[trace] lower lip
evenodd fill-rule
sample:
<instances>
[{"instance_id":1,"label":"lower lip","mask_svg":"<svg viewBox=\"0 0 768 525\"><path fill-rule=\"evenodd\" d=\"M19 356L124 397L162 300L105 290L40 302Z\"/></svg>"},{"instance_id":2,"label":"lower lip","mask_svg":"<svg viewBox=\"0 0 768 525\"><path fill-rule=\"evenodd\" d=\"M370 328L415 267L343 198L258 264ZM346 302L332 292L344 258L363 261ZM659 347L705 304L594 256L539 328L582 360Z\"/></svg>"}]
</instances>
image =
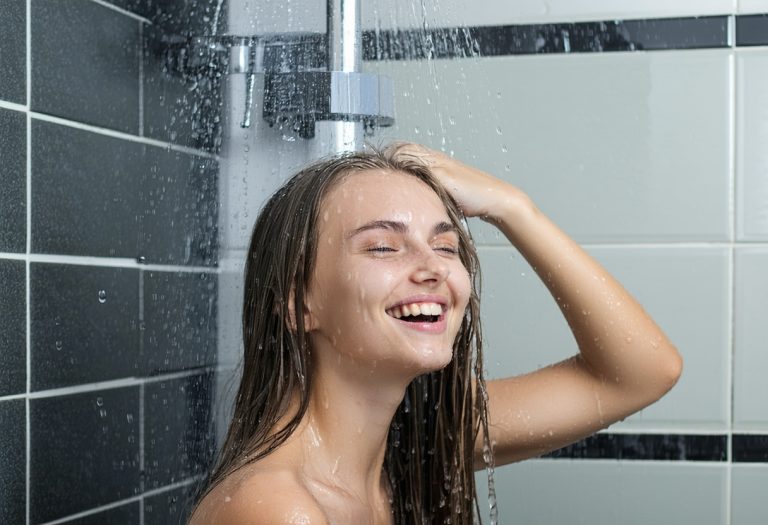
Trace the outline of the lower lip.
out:
<instances>
[{"instance_id":1,"label":"lower lip","mask_svg":"<svg viewBox=\"0 0 768 525\"><path fill-rule=\"evenodd\" d=\"M431 333L443 333L447 327L447 321L445 313L442 313L437 322L410 322L391 317L396 321L409 328L417 331Z\"/></svg>"}]
</instances>

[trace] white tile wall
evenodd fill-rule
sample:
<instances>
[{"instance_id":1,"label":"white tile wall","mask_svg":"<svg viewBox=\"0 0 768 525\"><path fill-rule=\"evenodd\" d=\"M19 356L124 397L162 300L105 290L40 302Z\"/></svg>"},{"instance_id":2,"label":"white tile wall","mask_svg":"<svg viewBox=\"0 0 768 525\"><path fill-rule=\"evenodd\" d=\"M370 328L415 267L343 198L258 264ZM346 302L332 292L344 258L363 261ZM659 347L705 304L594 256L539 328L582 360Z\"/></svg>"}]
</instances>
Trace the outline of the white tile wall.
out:
<instances>
[{"instance_id":1,"label":"white tile wall","mask_svg":"<svg viewBox=\"0 0 768 525\"><path fill-rule=\"evenodd\" d=\"M720 15L734 12L737 0L703 0L676 2L660 0L644 0L640 2L629 0L581 0L577 2L570 0L519 0L511 3L503 0L476 0L468 10L466 2L458 0L424 0L420 3L410 0L389 0L382 2L363 2L363 24L365 28L421 27L425 18L429 26L445 27L485 25L500 25L518 23L547 23L567 21L582 21L708 15Z\"/></svg>"},{"instance_id":2,"label":"white tile wall","mask_svg":"<svg viewBox=\"0 0 768 525\"><path fill-rule=\"evenodd\" d=\"M732 163L729 138L731 88L729 82L731 50L504 57L457 61L368 63L368 67L393 78L396 85L396 124L380 136L414 140L453 152L459 158L515 183L534 198L540 208L581 242L692 241L724 241L730 238L729 196ZM487 229L479 229L479 242L499 242Z\"/></svg>"},{"instance_id":3,"label":"white tile wall","mask_svg":"<svg viewBox=\"0 0 768 525\"><path fill-rule=\"evenodd\" d=\"M749 465L733 465L732 470L732 484L731 525L754 525L768 523L768 484L768 466L751 464Z\"/></svg>"},{"instance_id":4,"label":"white tile wall","mask_svg":"<svg viewBox=\"0 0 768 525\"><path fill-rule=\"evenodd\" d=\"M738 6L738 13L748 14L749 13L768 13L768 0L737 0Z\"/></svg>"},{"instance_id":5,"label":"white tile wall","mask_svg":"<svg viewBox=\"0 0 768 525\"><path fill-rule=\"evenodd\" d=\"M768 149L766 145L768 141L768 52L762 48L738 50L736 62L737 110L737 200L736 204L737 216L737 239L742 240L768 240Z\"/></svg>"},{"instance_id":6,"label":"white tile wall","mask_svg":"<svg viewBox=\"0 0 768 525\"><path fill-rule=\"evenodd\" d=\"M638 300L677 345L685 361L683 376L673 390L657 403L610 428L638 431L657 431L663 428L674 432L699 430L722 431L727 429L729 417L729 257L727 248L697 247L593 247L587 250L610 271ZM544 286L519 254L512 248L480 247L483 276L482 306L488 377L504 377L530 371L577 353L578 349L559 310Z\"/></svg>"},{"instance_id":7,"label":"white tile wall","mask_svg":"<svg viewBox=\"0 0 768 525\"><path fill-rule=\"evenodd\" d=\"M768 372L768 291L768 248L758 248L738 247L735 253L734 353L734 428L742 430L757 430L768 431L768 382L765 377Z\"/></svg>"},{"instance_id":8,"label":"white tile wall","mask_svg":"<svg viewBox=\"0 0 768 525\"><path fill-rule=\"evenodd\" d=\"M726 490L727 470L725 466L712 463L688 464L683 465L671 462L655 462L552 460L533 460L496 469L496 488L499 504L499 524L572 525L650 525L720 525L727 522ZM484 472L479 472L476 477L480 501L486 501L485 494L486 478Z\"/></svg>"}]
</instances>

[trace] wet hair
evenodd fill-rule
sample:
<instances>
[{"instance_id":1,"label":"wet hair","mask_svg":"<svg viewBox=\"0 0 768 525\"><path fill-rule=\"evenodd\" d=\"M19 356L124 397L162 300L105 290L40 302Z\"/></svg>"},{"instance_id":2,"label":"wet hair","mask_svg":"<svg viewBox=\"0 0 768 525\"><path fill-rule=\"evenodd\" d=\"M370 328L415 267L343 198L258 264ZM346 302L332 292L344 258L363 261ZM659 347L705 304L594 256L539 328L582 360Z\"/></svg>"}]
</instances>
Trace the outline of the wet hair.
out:
<instances>
[{"instance_id":1,"label":"wet hair","mask_svg":"<svg viewBox=\"0 0 768 525\"><path fill-rule=\"evenodd\" d=\"M294 432L308 409L312 380L309 338L304 325L305 299L313 274L317 254L319 213L325 196L348 175L372 170L398 172L414 176L429 186L440 197L459 236L459 257L471 277L472 293L453 347L453 358L445 368L419 376L411 382L391 422L384 465L391 487L394 518L396 524L449 523L472 523L477 504L474 470L474 445L482 425L486 463L493 461L488 457L487 398L482 367L482 343L479 312L479 263L470 235L463 226L458 205L419 159L397 154L397 147L390 150L349 153L316 162L290 178L267 202L256 221L247 255L244 283L243 335L244 355L242 378L235 401L234 412L223 447L198 501L233 472L272 453ZM289 311L289 296L293 294L294 312ZM291 415L289 411L298 398L298 409ZM289 416L288 422L277 428L278 422Z\"/></svg>"}]
</instances>

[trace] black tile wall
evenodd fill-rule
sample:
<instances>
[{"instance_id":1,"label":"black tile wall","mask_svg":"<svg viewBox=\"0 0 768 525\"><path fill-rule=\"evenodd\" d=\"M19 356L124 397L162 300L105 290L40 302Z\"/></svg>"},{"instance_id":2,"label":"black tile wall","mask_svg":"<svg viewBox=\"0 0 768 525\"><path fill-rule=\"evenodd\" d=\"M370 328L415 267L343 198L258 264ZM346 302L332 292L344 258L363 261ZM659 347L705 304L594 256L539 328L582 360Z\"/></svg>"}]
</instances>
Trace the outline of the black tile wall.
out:
<instances>
[{"instance_id":1,"label":"black tile wall","mask_svg":"<svg viewBox=\"0 0 768 525\"><path fill-rule=\"evenodd\" d=\"M32 251L36 253L125 257L137 257L137 233L140 227L140 211L139 193L145 170L143 159L144 145L52 123L32 120Z\"/></svg>"},{"instance_id":2,"label":"black tile wall","mask_svg":"<svg viewBox=\"0 0 768 525\"><path fill-rule=\"evenodd\" d=\"M39 253L139 258L148 263L187 265L214 265L217 260L217 182L218 166L215 160L116 138L48 122L32 120L32 252Z\"/></svg>"},{"instance_id":3,"label":"black tile wall","mask_svg":"<svg viewBox=\"0 0 768 525\"><path fill-rule=\"evenodd\" d=\"M190 513L194 503L195 488L195 484L191 484L145 498L144 509L144 525L184 525Z\"/></svg>"},{"instance_id":4,"label":"black tile wall","mask_svg":"<svg viewBox=\"0 0 768 525\"><path fill-rule=\"evenodd\" d=\"M732 439L733 462L753 462L768 463L768 435L749 435L733 434Z\"/></svg>"},{"instance_id":5,"label":"black tile wall","mask_svg":"<svg viewBox=\"0 0 768 525\"><path fill-rule=\"evenodd\" d=\"M0 396L16 394L26 392L26 263L22 261L0 259L0 281L1 285L0 296Z\"/></svg>"},{"instance_id":6,"label":"black tile wall","mask_svg":"<svg viewBox=\"0 0 768 525\"><path fill-rule=\"evenodd\" d=\"M22 113L0 108L0 176L0 252L11 252L22 253L26 251L26 116ZM0 47L0 61L3 51Z\"/></svg>"},{"instance_id":7,"label":"black tile wall","mask_svg":"<svg viewBox=\"0 0 768 525\"><path fill-rule=\"evenodd\" d=\"M218 187L217 183L218 165L216 161L208 158L148 147L146 152L147 176L142 180L140 192L142 203L142 224L139 242L140 256L148 263L180 265L216 265L217 258Z\"/></svg>"},{"instance_id":8,"label":"black tile wall","mask_svg":"<svg viewBox=\"0 0 768 525\"><path fill-rule=\"evenodd\" d=\"M140 338L139 331L139 271L135 269L82 266L40 263L30 265L31 357L31 390L40 390L138 375Z\"/></svg>"},{"instance_id":9,"label":"black tile wall","mask_svg":"<svg viewBox=\"0 0 768 525\"><path fill-rule=\"evenodd\" d=\"M214 374L208 373L184 378L148 383L145 388L144 401L145 426L144 437L144 459L147 490L167 485L206 471L213 457L215 443L212 427L211 408Z\"/></svg>"},{"instance_id":10,"label":"black tile wall","mask_svg":"<svg viewBox=\"0 0 768 525\"><path fill-rule=\"evenodd\" d=\"M26 0L0 0L0 49L0 99L21 104L26 104Z\"/></svg>"},{"instance_id":11,"label":"black tile wall","mask_svg":"<svg viewBox=\"0 0 768 525\"><path fill-rule=\"evenodd\" d=\"M31 444L30 459L30 503L32 523L39 523L59 518L136 495L140 489L139 442L139 386L47 398L30 399Z\"/></svg>"},{"instance_id":12,"label":"black tile wall","mask_svg":"<svg viewBox=\"0 0 768 525\"><path fill-rule=\"evenodd\" d=\"M736 46L745 46L768 45L768 14L759 14L757 15L736 16Z\"/></svg>"},{"instance_id":13,"label":"black tile wall","mask_svg":"<svg viewBox=\"0 0 768 525\"><path fill-rule=\"evenodd\" d=\"M215 12L220 0L108 0L111 4L135 13L148 19L155 25L161 28L166 33L186 36L191 35L204 35L211 34ZM229 0L223 0L221 7L220 21L226 21L226 8ZM220 33L224 26L219 25Z\"/></svg>"},{"instance_id":14,"label":"black tile wall","mask_svg":"<svg viewBox=\"0 0 768 525\"><path fill-rule=\"evenodd\" d=\"M0 401L0 523L7 524L13 524L24 523L26 510L26 467L25 452L26 430L25 401L21 399Z\"/></svg>"},{"instance_id":15,"label":"black tile wall","mask_svg":"<svg viewBox=\"0 0 768 525\"><path fill-rule=\"evenodd\" d=\"M727 461L727 436L723 435L642 434L620 434L602 433L593 435L573 444L547 454L542 457L555 458L584 459L654 460L699 461Z\"/></svg>"},{"instance_id":16,"label":"black tile wall","mask_svg":"<svg viewBox=\"0 0 768 525\"><path fill-rule=\"evenodd\" d=\"M140 21L89 0L69 0L65 2L51 2L47 0L32 0L31 9L32 82L31 105L33 110L87 123L135 134L139 132L139 65L141 45L139 27Z\"/></svg>"},{"instance_id":17,"label":"black tile wall","mask_svg":"<svg viewBox=\"0 0 768 525\"><path fill-rule=\"evenodd\" d=\"M141 504L137 501L131 503L113 508L86 516L78 519L70 520L63 522L64 525L140 525Z\"/></svg>"},{"instance_id":18,"label":"black tile wall","mask_svg":"<svg viewBox=\"0 0 768 525\"><path fill-rule=\"evenodd\" d=\"M191 72L175 71L173 67L168 67L167 50L169 45L167 35L159 26L147 26L144 31L144 82L143 86L144 102L144 134L151 138L218 153L221 142L221 122L219 116L222 102L221 95L221 74L216 75L216 71L204 72Z\"/></svg>"},{"instance_id":19,"label":"black tile wall","mask_svg":"<svg viewBox=\"0 0 768 525\"><path fill-rule=\"evenodd\" d=\"M147 374L212 365L216 362L217 315L217 278L216 274L177 272L159 272L147 271L143 277L144 297L143 363Z\"/></svg>"}]
</instances>

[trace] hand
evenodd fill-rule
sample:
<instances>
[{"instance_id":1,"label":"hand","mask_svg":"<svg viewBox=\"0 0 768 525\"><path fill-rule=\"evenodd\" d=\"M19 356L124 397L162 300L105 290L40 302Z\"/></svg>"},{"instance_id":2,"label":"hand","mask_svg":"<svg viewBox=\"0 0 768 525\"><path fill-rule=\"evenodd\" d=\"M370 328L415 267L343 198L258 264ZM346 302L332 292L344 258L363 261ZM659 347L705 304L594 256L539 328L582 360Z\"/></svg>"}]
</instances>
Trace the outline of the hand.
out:
<instances>
[{"instance_id":1,"label":"hand","mask_svg":"<svg viewBox=\"0 0 768 525\"><path fill-rule=\"evenodd\" d=\"M469 166L442 153L414 143L400 143L390 146L395 158L414 158L426 164L434 175L457 202L466 217L479 217L494 223L506 207L522 198L527 200L527 196L517 188L478 169Z\"/></svg>"}]
</instances>

